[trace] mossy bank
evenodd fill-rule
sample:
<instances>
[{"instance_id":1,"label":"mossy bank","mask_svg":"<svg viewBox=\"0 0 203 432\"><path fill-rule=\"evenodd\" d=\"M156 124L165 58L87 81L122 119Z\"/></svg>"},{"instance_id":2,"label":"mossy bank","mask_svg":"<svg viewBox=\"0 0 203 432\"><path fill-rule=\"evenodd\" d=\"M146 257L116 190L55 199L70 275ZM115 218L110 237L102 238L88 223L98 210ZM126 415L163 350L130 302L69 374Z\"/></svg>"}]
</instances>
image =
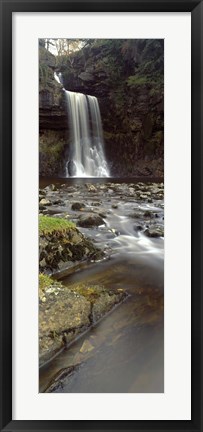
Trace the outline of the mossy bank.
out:
<instances>
[{"instance_id":1,"label":"mossy bank","mask_svg":"<svg viewBox=\"0 0 203 432\"><path fill-rule=\"evenodd\" d=\"M57 218L43 215L39 215L39 271L53 274L55 272L73 267L78 263L85 260L96 260L103 257L103 252L94 246L93 242L84 236L78 229L73 222L63 218Z\"/></svg>"},{"instance_id":2,"label":"mossy bank","mask_svg":"<svg viewBox=\"0 0 203 432\"><path fill-rule=\"evenodd\" d=\"M118 290L107 290L101 285L72 284L68 287L59 282L55 281L46 275L40 274L39 279L39 363L41 367L50 360L66 346L72 342L77 337L93 325L117 304L121 302L126 297L126 293L122 289Z\"/></svg>"}]
</instances>

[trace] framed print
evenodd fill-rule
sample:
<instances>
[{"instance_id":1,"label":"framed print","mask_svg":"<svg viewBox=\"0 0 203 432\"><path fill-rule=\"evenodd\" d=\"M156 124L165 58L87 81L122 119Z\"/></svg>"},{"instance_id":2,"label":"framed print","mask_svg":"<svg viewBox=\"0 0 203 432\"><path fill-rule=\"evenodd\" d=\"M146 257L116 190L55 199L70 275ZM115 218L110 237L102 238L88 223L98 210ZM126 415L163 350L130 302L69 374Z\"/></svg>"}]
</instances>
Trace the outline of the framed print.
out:
<instances>
[{"instance_id":1,"label":"framed print","mask_svg":"<svg viewBox=\"0 0 203 432\"><path fill-rule=\"evenodd\" d=\"M1 430L174 430L202 430L202 325L201 270L202 248L201 226L202 114L202 1L184 1L74 2L60 1L26 2L1 0L2 141L1 150L1 267L2 280L1 295L1 336L2 344L1 367Z\"/></svg>"}]
</instances>

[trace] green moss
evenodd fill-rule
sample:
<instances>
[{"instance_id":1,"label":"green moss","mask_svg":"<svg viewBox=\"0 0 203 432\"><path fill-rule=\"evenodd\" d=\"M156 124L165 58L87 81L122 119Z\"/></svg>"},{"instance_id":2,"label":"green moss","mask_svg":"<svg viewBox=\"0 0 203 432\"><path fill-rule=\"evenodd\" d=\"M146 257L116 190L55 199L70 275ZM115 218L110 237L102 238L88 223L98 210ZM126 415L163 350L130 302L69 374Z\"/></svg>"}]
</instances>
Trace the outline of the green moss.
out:
<instances>
[{"instance_id":1,"label":"green moss","mask_svg":"<svg viewBox=\"0 0 203 432\"><path fill-rule=\"evenodd\" d=\"M39 150L44 154L50 155L55 159L61 158L61 155L64 149L65 144L65 140L64 133L60 133L59 131L53 131L47 130L40 134L39 141Z\"/></svg>"},{"instance_id":2,"label":"green moss","mask_svg":"<svg viewBox=\"0 0 203 432\"><path fill-rule=\"evenodd\" d=\"M89 301L92 303L93 303L100 297L101 293L101 286L93 285L88 286L84 284L82 284L73 287L73 290L84 297Z\"/></svg>"},{"instance_id":3,"label":"green moss","mask_svg":"<svg viewBox=\"0 0 203 432\"><path fill-rule=\"evenodd\" d=\"M127 80L127 85L131 88L141 85L145 85L148 84L149 81L147 77L146 76L132 75L134 76L129 76Z\"/></svg>"},{"instance_id":4,"label":"green moss","mask_svg":"<svg viewBox=\"0 0 203 432\"><path fill-rule=\"evenodd\" d=\"M52 285L53 285L54 282L52 278L45 274L40 273L39 276L39 287L42 291L43 290L48 287Z\"/></svg>"},{"instance_id":5,"label":"green moss","mask_svg":"<svg viewBox=\"0 0 203 432\"><path fill-rule=\"evenodd\" d=\"M74 223L66 219L60 218L55 218L47 216L41 215L39 217L39 232L41 235L46 234L50 234L54 232L65 232L76 227Z\"/></svg>"}]
</instances>

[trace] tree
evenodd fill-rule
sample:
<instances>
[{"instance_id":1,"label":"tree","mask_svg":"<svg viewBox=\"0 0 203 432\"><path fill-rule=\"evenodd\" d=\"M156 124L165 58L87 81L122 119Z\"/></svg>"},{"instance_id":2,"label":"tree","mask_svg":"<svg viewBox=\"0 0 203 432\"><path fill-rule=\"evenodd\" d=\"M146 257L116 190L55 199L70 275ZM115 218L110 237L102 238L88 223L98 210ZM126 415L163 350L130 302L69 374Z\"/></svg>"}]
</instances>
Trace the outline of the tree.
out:
<instances>
[{"instance_id":1,"label":"tree","mask_svg":"<svg viewBox=\"0 0 203 432\"><path fill-rule=\"evenodd\" d=\"M69 56L74 52L79 50L81 47L81 43L79 39L71 39L61 38L59 39L54 39L54 44L56 48L58 57L59 56L63 56L61 55Z\"/></svg>"}]
</instances>

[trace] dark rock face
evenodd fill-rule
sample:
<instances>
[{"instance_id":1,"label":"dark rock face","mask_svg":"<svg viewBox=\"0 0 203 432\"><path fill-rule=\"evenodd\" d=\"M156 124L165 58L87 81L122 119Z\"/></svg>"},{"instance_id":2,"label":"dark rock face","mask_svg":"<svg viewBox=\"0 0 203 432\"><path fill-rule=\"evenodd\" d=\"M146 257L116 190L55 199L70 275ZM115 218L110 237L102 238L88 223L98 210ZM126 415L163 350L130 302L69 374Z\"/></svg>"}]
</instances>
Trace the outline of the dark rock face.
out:
<instances>
[{"instance_id":1,"label":"dark rock face","mask_svg":"<svg viewBox=\"0 0 203 432\"><path fill-rule=\"evenodd\" d=\"M42 176L57 176L61 173L62 175L64 171L64 163L66 147L67 147L66 140L66 135L63 130L56 130L44 129L40 130L39 139L39 174Z\"/></svg>"},{"instance_id":2,"label":"dark rock face","mask_svg":"<svg viewBox=\"0 0 203 432\"><path fill-rule=\"evenodd\" d=\"M39 174L42 176L58 176L59 174L64 172L64 155L67 144L67 137L66 133L67 127L67 118L65 106L64 96L61 85L54 79L54 72L56 65L56 60L54 56L42 46L40 44L39 51L39 129L40 133L39 140Z\"/></svg>"},{"instance_id":3,"label":"dark rock face","mask_svg":"<svg viewBox=\"0 0 203 432\"><path fill-rule=\"evenodd\" d=\"M45 48L41 47L39 49L39 125L40 129L56 130L67 129L67 120L65 104L64 97L64 93L61 86L54 78L54 73L56 65L56 60L54 56L48 51Z\"/></svg>"}]
</instances>

